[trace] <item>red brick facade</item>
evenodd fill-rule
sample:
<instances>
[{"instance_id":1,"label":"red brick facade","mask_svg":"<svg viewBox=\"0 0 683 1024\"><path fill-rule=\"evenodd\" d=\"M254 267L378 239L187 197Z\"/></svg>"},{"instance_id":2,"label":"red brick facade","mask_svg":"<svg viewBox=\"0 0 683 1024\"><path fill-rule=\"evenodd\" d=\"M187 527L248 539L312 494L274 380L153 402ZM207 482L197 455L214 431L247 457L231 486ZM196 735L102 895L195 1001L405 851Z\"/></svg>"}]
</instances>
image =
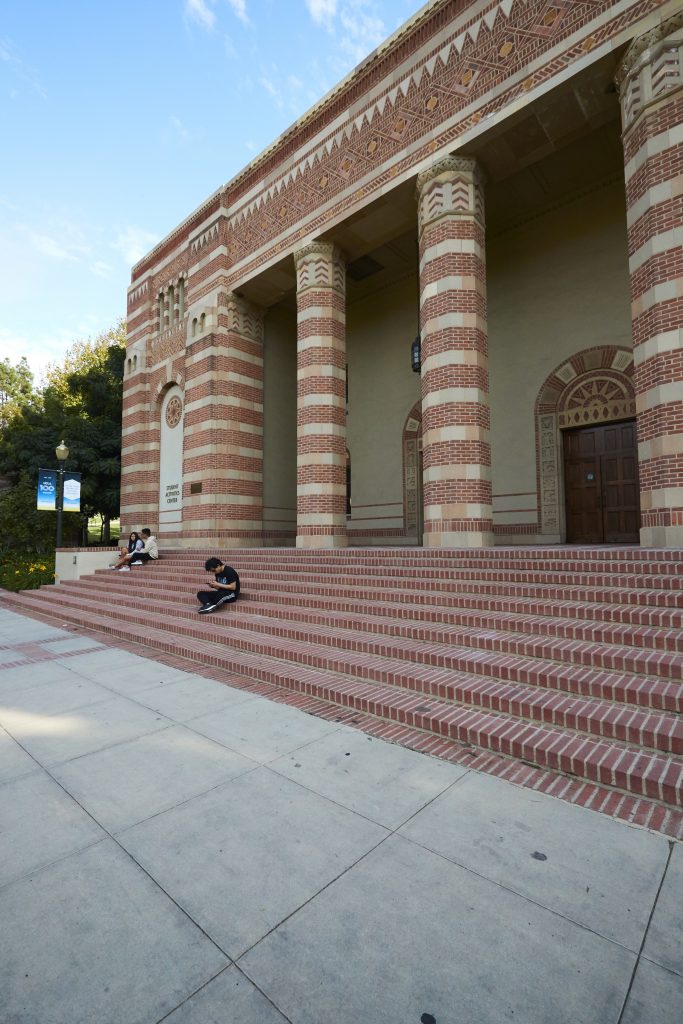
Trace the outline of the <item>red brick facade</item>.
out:
<instances>
[{"instance_id":1,"label":"red brick facade","mask_svg":"<svg viewBox=\"0 0 683 1024\"><path fill-rule=\"evenodd\" d=\"M159 499L160 402L170 384L184 388L183 517L177 533L166 538L191 547L217 540L224 546L263 543L264 471L264 345L268 316L236 294L287 261L296 266L297 405L296 480L297 545L344 546L347 542L346 499L346 269L334 239L381 198L416 180L415 231L419 234L422 346L423 520L425 546L488 546L496 532L492 472L486 265L485 184L471 151L496 140L509 123L511 132L530 105L561 90L598 61L624 61L618 75L623 121L643 534L645 544L683 547L683 359L681 354L683 242L681 50L681 17L669 0L554 2L543 0L433 0L240 175L219 190L134 268L128 299L128 351L123 424L122 524L156 525ZM504 536L544 534L541 490L525 501L538 507L535 517L509 526ZM402 527L382 528L377 536L412 537L406 516Z\"/></svg>"}]
</instances>

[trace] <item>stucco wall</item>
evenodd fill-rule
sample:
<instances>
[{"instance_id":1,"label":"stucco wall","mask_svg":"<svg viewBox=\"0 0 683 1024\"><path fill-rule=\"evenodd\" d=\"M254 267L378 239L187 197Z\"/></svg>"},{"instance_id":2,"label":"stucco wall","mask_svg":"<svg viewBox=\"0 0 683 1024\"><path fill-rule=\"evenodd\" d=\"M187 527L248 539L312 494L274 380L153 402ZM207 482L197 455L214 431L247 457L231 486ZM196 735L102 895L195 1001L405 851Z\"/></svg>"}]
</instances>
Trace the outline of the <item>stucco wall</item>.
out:
<instances>
[{"instance_id":1,"label":"stucco wall","mask_svg":"<svg viewBox=\"0 0 683 1024\"><path fill-rule=\"evenodd\" d=\"M536 449L534 405L544 380L559 364L580 350L610 344L631 347L631 327L624 191L617 182L487 242L490 373L494 515L494 525L529 523L536 520Z\"/></svg>"},{"instance_id":2,"label":"stucco wall","mask_svg":"<svg viewBox=\"0 0 683 1024\"><path fill-rule=\"evenodd\" d=\"M420 395L420 377L410 369L410 346L417 332L416 283L414 278L409 278L348 305L347 312L347 350L349 369L349 411L347 435L352 471L352 514L348 527L357 533L353 543L363 543L362 532L403 528L403 482L402 435L407 416Z\"/></svg>"}]
</instances>

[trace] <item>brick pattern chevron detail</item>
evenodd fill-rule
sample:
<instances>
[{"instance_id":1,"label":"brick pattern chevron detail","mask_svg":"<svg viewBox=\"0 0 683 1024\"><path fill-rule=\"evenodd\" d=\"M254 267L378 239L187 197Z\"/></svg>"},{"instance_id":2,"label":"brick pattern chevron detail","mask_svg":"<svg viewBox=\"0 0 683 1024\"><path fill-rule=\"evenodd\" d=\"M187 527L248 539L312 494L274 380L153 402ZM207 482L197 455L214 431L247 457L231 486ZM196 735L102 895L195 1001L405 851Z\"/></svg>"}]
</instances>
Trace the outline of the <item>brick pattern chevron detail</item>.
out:
<instances>
[{"instance_id":1,"label":"brick pattern chevron detail","mask_svg":"<svg viewBox=\"0 0 683 1024\"><path fill-rule=\"evenodd\" d=\"M531 548L488 551L401 549L302 550L245 548L229 553L243 580L243 600L212 617L197 617L194 593L206 551L166 553L158 564L123 574L102 571L78 581L2 598L20 611L105 633L127 644L144 642L159 657L188 659L224 680L433 755L457 761L683 839L683 554L680 550Z\"/></svg>"}]
</instances>

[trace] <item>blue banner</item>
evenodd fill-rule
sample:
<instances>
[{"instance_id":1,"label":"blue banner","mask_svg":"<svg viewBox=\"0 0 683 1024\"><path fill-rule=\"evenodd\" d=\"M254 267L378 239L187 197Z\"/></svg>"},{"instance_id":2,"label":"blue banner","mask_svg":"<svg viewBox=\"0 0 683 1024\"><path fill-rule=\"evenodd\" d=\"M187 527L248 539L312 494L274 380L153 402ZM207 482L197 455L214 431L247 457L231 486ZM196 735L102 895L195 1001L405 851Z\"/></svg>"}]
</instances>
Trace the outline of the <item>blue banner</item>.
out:
<instances>
[{"instance_id":1,"label":"blue banner","mask_svg":"<svg viewBox=\"0 0 683 1024\"><path fill-rule=\"evenodd\" d=\"M37 493L37 510L56 510L57 483L57 471L39 469L39 473Z\"/></svg>"},{"instance_id":2,"label":"blue banner","mask_svg":"<svg viewBox=\"0 0 683 1024\"><path fill-rule=\"evenodd\" d=\"M81 474L74 472L65 472L63 480L63 511L69 511L80 512Z\"/></svg>"}]
</instances>

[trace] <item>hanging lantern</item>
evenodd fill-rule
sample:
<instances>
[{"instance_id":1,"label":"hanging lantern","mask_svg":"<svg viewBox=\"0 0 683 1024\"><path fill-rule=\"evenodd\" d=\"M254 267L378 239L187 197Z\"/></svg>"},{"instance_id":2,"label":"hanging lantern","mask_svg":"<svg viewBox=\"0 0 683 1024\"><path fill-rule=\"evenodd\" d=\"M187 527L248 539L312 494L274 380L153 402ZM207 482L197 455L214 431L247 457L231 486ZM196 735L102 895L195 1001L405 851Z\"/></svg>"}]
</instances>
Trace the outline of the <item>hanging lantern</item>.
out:
<instances>
[{"instance_id":1,"label":"hanging lantern","mask_svg":"<svg viewBox=\"0 0 683 1024\"><path fill-rule=\"evenodd\" d=\"M411 367L413 372L420 373L421 371L421 342L419 334L411 345Z\"/></svg>"}]
</instances>

